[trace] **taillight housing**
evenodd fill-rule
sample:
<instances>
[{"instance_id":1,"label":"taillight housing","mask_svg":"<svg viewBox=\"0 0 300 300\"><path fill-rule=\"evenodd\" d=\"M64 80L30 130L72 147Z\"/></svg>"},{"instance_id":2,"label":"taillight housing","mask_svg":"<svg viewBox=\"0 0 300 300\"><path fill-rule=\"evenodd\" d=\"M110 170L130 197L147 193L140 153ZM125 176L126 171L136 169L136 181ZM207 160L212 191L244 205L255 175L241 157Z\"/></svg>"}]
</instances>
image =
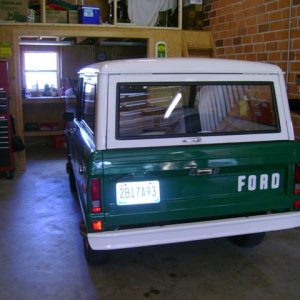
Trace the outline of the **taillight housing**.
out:
<instances>
[{"instance_id":1,"label":"taillight housing","mask_svg":"<svg viewBox=\"0 0 300 300\"><path fill-rule=\"evenodd\" d=\"M295 202L294 200L294 207L296 210L300 210L300 200L296 200Z\"/></svg>"},{"instance_id":2,"label":"taillight housing","mask_svg":"<svg viewBox=\"0 0 300 300\"><path fill-rule=\"evenodd\" d=\"M93 231L97 232L98 231L102 231L103 227L102 221L100 220L95 220L97 221L92 221L92 225Z\"/></svg>"},{"instance_id":3,"label":"taillight housing","mask_svg":"<svg viewBox=\"0 0 300 300\"><path fill-rule=\"evenodd\" d=\"M101 184L100 179L94 178L90 180L90 191L91 209L92 213L98 213L102 212L101 190Z\"/></svg>"},{"instance_id":4,"label":"taillight housing","mask_svg":"<svg viewBox=\"0 0 300 300\"><path fill-rule=\"evenodd\" d=\"M295 166L294 175L294 194L300 194L300 164L296 164Z\"/></svg>"}]
</instances>

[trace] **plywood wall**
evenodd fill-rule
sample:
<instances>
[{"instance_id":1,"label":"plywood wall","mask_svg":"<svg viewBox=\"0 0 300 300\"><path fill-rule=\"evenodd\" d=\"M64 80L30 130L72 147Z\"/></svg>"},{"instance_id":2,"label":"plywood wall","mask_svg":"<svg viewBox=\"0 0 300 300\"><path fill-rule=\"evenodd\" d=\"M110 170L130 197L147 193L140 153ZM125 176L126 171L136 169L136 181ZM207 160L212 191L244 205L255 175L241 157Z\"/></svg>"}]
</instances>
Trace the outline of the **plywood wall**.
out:
<instances>
[{"instance_id":1,"label":"plywood wall","mask_svg":"<svg viewBox=\"0 0 300 300\"><path fill-rule=\"evenodd\" d=\"M170 57L178 57L182 56L183 42L182 31L178 29L144 28L137 28L129 26L85 26L79 25L69 26L58 24L26 24L22 25L10 24L0 24L0 45L4 43L8 44L11 49L11 55L5 58L9 60L9 74L11 87L10 90L12 107L11 112L15 115L16 119L17 133L22 137L24 136L23 127L23 117L21 93L21 84L20 51L18 43L19 36L42 36L87 37L127 38L132 38L145 39L148 44L147 57L155 57L155 46L158 41L164 41L167 45L167 55ZM199 32L199 45L202 41L207 49L207 43L211 43L211 33ZM25 168L25 153L24 151L16 155L17 167L21 170Z\"/></svg>"}]
</instances>

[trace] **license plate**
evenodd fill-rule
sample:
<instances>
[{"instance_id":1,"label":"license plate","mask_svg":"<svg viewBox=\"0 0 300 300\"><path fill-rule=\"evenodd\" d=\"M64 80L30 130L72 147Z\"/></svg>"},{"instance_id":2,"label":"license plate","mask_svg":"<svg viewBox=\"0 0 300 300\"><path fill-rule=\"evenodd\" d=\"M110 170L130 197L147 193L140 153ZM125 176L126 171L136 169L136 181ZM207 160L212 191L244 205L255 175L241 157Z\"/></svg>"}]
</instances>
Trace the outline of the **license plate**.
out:
<instances>
[{"instance_id":1,"label":"license plate","mask_svg":"<svg viewBox=\"0 0 300 300\"><path fill-rule=\"evenodd\" d=\"M121 182L116 184L116 188L117 202L118 205L124 205L147 204L160 203L160 196L159 181L138 181L136 182Z\"/></svg>"}]
</instances>

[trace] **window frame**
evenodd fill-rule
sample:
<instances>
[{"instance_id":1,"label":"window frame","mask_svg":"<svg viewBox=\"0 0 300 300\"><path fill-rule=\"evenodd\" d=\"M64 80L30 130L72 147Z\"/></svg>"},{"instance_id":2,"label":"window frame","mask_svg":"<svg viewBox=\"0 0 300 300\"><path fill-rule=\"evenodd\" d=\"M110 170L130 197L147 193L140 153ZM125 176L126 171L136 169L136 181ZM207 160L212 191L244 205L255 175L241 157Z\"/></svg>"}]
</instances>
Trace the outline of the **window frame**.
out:
<instances>
[{"instance_id":1,"label":"window frame","mask_svg":"<svg viewBox=\"0 0 300 300\"><path fill-rule=\"evenodd\" d=\"M95 122L96 108L95 110L96 102L96 87L97 89L96 83L86 82L85 81L83 85L82 98L82 112L81 117L82 121L84 121L94 135L95 127ZM86 86L89 85L90 85L94 87L93 101L92 114L89 114L85 111L87 107L87 102L92 100L90 99L86 99ZM91 115L93 116L94 122L93 126L90 125L92 125L87 117L87 116Z\"/></svg>"},{"instance_id":2,"label":"window frame","mask_svg":"<svg viewBox=\"0 0 300 300\"><path fill-rule=\"evenodd\" d=\"M76 116L77 120L81 122L81 123L92 136L94 136L96 124L96 115L97 95L99 87L97 83L97 76L80 76L79 79L80 82L79 87L79 96L76 101ZM86 99L85 98L86 93L85 88L87 84L94 86L94 93L93 97L94 103L93 110L94 126L91 126L91 125L85 116Z\"/></svg>"},{"instance_id":3,"label":"window frame","mask_svg":"<svg viewBox=\"0 0 300 300\"><path fill-rule=\"evenodd\" d=\"M233 135L265 134L272 133L277 133L281 131L277 107L277 101L274 88L274 83L271 81L241 81L229 82L223 81L197 82L194 81L190 82L153 82L149 83L143 82L123 82L117 84L116 124L115 133L116 140L154 139L158 139L182 137L186 137L197 136L201 137L206 136ZM178 89L185 87L190 87L194 86L198 87L215 86L221 87L222 86L233 86L245 88L247 86L268 86L270 89L270 94L274 111L274 119L276 128L268 130L267 129L253 130L229 131L212 131L208 132L202 131L198 132L182 133L162 134L154 135L156 134L143 135L121 136L120 123L121 123L120 118L121 113L120 109L121 105L121 89L129 86L134 87L137 91L139 87L147 86L147 90L152 87L164 87L174 88L178 87ZM189 106L182 106L184 111L185 108L195 108L190 106L191 102L191 97L189 94L188 102ZM197 101L195 96L194 103ZM217 106L221 104L218 102ZM256 124L263 124L258 122ZM199 117L201 119L200 114Z\"/></svg>"},{"instance_id":4,"label":"window frame","mask_svg":"<svg viewBox=\"0 0 300 300\"><path fill-rule=\"evenodd\" d=\"M154 73L156 74L113 74L108 76L108 89L107 93L108 97L106 104L101 104L98 108L97 115L101 114L100 108L107 106L107 110L102 113L103 117L109 122L109 126L106 126L106 141L97 133L103 131L100 126L96 127L96 138L97 148L102 149L142 148L145 147L163 147L191 145L200 145L225 144L245 142L260 142L294 140L292 128L286 120L290 118L288 104L285 92L285 86L279 74L241 74L243 73L235 74L226 73L218 74L211 73L179 74ZM117 84L129 82L133 84L141 81L148 84L152 82L167 82L174 83L178 82L182 83L187 82L201 82L205 83L214 82L228 82L232 83L257 82L274 82L274 92L276 96L283 99L278 100L276 107L278 114L278 118L281 130L280 132L256 134L247 134L208 136L203 136L199 137L195 136L188 137L182 136L178 137L166 138L131 139L129 144L127 140L122 140L116 139L116 132L117 104L116 100L117 96Z\"/></svg>"},{"instance_id":5,"label":"window frame","mask_svg":"<svg viewBox=\"0 0 300 300\"><path fill-rule=\"evenodd\" d=\"M51 72L56 73L56 88L58 89L60 85L61 70L60 55L60 51L58 47L56 47L42 46L37 48L36 46L22 46L21 50L22 56L21 54L22 60L22 78L23 86L26 90L31 91L35 91L34 89L30 88L27 89L26 74L28 72L32 72L37 73L47 71ZM44 53L47 52L52 52L56 53L57 57L57 62L56 71L48 70L28 71L25 70L25 53ZM44 86L39 86L38 91L42 91L44 90Z\"/></svg>"}]
</instances>

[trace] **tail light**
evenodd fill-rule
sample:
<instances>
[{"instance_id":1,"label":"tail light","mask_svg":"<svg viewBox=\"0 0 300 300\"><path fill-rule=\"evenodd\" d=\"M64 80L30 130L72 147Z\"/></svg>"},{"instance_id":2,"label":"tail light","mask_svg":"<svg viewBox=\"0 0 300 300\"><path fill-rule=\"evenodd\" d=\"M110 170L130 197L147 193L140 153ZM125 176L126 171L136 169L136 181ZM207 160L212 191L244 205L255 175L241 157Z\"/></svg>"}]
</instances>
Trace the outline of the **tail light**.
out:
<instances>
[{"instance_id":1,"label":"tail light","mask_svg":"<svg viewBox=\"0 0 300 300\"><path fill-rule=\"evenodd\" d=\"M295 166L294 181L294 193L295 195L299 195L300 193L300 164L296 164ZM298 210L300 209L300 200L295 200L294 203L294 208Z\"/></svg>"},{"instance_id":2,"label":"tail light","mask_svg":"<svg viewBox=\"0 0 300 300\"><path fill-rule=\"evenodd\" d=\"M98 179L91 179L90 184L90 193L91 205L91 209L93 213L99 213L102 211L101 194L101 187L100 180Z\"/></svg>"},{"instance_id":3,"label":"tail light","mask_svg":"<svg viewBox=\"0 0 300 300\"><path fill-rule=\"evenodd\" d=\"M295 202L294 200L294 208L298 210L300 209L300 200L296 200Z\"/></svg>"},{"instance_id":4,"label":"tail light","mask_svg":"<svg viewBox=\"0 0 300 300\"><path fill-rule=\"evenodd\" d=\"M102 222L101 220L96 220L98 221L92 221L93 232L94 231L102 231L103 227Z\"/></svg>"},{"instance_id":5,"label":"tail light","mask_svg":"<svg viewBox=\"0 0 300 300\"><path fill-rule=\"evenodd\" d=\"M296 165L295 165L294 182L294 194L300 194L300 165L298 164Z\"/></svg>"}]
</instances>

